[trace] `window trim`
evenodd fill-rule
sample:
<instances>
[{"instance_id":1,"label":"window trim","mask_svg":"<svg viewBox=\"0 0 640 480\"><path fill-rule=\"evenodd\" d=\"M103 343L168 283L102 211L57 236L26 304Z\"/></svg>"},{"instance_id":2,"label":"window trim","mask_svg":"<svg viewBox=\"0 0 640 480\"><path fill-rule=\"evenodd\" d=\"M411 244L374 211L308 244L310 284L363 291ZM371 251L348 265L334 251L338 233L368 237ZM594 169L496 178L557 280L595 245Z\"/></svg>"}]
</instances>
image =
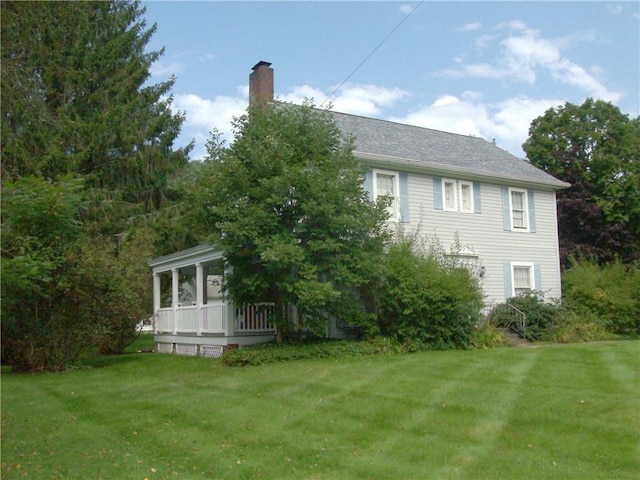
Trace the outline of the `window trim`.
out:
<instances>
[{"instance_id":1,"label":"window trim","mask_svg":"<svg viewBox=\"0 0 640 480\"><path fill-rule=\"evenodd\" d=\"M512 297L516 297L518 295L516 292L516 285L515 268L520 268L524 267L529 269L529 277L530 283L529 292L534 293L536 289L536 281L535 266L533 262L511 262L511 283Z\"/></svg>"},{"instance_id":2,"label":"window trim","mask_svg":"<svg viewBox=\"0 0 640 480\"><path fill-rule=\"evenodd\" d=\"M528 191L525 189L509 187L509 193L508 197L509 203L509 211L511 227L511 231L529 233L530 231L529 207L528 200ZM517 227L516 228L514 218L513 193L521 193L523 200L523 208L522 212L524 221L524 227Z\"/></svg>"},{"instance_id":3,"label":"window trim","mask_svg":"<svg viewBox=\"0 0 640 480\"><path fill-rule=\"evenodd\" d=\"M372 188L374 201L377 201L379 196L387 196L378 194L377 177L379 174L393 177L394 196L391 208L392 208L392 214L389 219L389 221L400 221L400 191L399 172L379 169L372 169Z\"/></svg>"}]
</instances>

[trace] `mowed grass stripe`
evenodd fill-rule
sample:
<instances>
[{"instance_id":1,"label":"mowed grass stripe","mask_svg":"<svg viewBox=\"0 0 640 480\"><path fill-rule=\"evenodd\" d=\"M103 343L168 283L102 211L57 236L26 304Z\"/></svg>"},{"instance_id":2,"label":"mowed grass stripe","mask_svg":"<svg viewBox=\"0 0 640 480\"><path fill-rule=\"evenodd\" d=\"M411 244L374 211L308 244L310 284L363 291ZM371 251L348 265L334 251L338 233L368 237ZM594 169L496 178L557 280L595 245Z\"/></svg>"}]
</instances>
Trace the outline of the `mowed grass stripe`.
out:
<instances>
[{"instance_id":1,"label":"mowed grass stripe","mask_svg":"<svg viewBox=\"0 0 640 480\"><path fill-rule=\"evenodd\" d=\"M510 478L553 479L577 478L592 479L636 479L640 470L640 452L639 391L635 382L621 382L611 375L612 364L618 365L615 370L625 370L624 378L637 377L638 344L620 342L614 344L568 345L561 348L554 346L540 348L541 356L525 382L507 424L491 453L485 456L464 478Z\"/></svg>"},{"instance_id":2,"label":"mowed grass stripe","mask_svg":"<svg viewBox=\"0 0 640 480\"><path fill-rule=\"evenodd\" d=\"M113 365L52 375L3 375L2 406L2 478L160 478L280 479L438 478L634 478L638 471L638 342L620 342L611 344L563 345L526 349L505 348L479 351L430 352L394 357L313 360L246 368L227 368L216 360L162 355L130 355L112 359Z\"/></svg>"}]
</instances>

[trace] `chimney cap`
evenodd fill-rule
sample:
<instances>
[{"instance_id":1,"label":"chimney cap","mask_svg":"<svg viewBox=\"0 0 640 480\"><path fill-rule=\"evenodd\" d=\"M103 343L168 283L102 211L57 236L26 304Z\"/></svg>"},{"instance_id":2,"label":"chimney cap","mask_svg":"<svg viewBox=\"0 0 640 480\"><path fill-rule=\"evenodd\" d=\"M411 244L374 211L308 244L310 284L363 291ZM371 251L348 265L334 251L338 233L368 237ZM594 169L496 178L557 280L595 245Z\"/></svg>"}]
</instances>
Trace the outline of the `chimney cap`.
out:
<instances>
[{"instance_id":1,"label":"chimney cap","mask_svg":"<svg viewBox=\"0 0 640 480\"><path fill-rule=\"evenodd\" d=\"M253 72L254 71L258 69L259 67L264 66L268 67L271 66L272 63L264 61L259 61L257 64L252 67Z\"/></svg>"}]
</instances>

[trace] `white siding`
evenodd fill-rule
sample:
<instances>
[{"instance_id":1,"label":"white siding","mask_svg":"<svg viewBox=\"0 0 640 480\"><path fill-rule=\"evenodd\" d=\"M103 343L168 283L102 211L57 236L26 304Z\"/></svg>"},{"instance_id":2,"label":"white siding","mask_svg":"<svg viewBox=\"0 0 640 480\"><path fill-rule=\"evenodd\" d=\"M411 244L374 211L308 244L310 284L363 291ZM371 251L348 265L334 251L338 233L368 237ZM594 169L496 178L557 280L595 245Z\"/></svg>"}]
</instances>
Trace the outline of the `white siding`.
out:
<instances>
[{"instance_id":1,"label":"white siding","mask_svg":"<svg viewBox=\"0 0 640 480\"><path fill-rule=\"evenodd\" d=\"M433 176L412 173L408 176L410 223L402 225L406 232L418 230L430 240L437 239L446 250L452 245L456 232L462 245L471 247L478 255L479 264L487 269L482 281L487 304L505 301L505 283L504 262L528 262L538 265L541 273L540 285L547 299L561 297L555 192L535 190L535 232L504 231L501 185L484 183L480 184L481 213L465 213L434 209Z\"/></svg>"}]
</instances>

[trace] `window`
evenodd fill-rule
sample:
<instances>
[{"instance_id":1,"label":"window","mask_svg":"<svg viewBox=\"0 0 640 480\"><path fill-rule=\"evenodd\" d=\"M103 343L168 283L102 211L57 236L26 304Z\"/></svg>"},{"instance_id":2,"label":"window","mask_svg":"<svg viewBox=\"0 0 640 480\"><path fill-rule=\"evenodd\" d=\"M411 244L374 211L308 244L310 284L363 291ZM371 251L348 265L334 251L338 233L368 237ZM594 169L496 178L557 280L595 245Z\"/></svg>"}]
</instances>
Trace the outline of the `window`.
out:
<instances>
[{"instance_id":1,"label":"window","mask_svg":"<svg viewBox=\"0 0 640 480\"><path fill-rule=\"evenodd\" d=\"M466 213L474 213L473 194L473 184L470 182L459 181L460 193L460 211Z\"/></svg>"},{"instance_id":2,"label":"window","mask_svg":"<svg viewBox=\"0 0 640 480\"><path fill-rule=\"evenodd\" d=\"M511 215L513 229L518 230L528 231L529 228L527 210L527 194L525 190L510 189Z\"/></svg>"},{"instance_id":3,"label":"window","mask_svg":"<svg viewBox=\"0 0 640 480\"><path fill-rule=\"evenodd\" d=\"M457 211L457 200L456 185L456 181L454 180L443 179L444 205L444 210Z\"/></svg>"},{"instance_id":4,"label":"window","mask_svg":"<svg viewBox=\"0 0 640 480\"><path fill-rule=\"evenodd\" d=\"M434 185L434 208L438 210L453 211L457 211L465 213L481 213L480 208L480 184L468 181L459 180L436 177L433 177Z\"/></svg>"},{"instance_id":5,"label":"window","mask_svg":"<svg viewBox=\"0 0 640 480\"><path fill-rule=\"evenodd\" d=\"M524 293L532 291L534 287L533 270L533 265L529 264L512 264L513 291L514 297Z\"/></svg>"},{"instance_id":6,"label":"window","mask_svg":"<svg viewBox=\"0 0 640 480\"><path fill-rule=\"evenodd\" d=\"M394 172L380 171L374 170L374 196L376 200L383 197L390 198L391 202L388 208L390 220L398 220L399 216L399 185L398 174Z\"/></svg>"}]
</instances>

